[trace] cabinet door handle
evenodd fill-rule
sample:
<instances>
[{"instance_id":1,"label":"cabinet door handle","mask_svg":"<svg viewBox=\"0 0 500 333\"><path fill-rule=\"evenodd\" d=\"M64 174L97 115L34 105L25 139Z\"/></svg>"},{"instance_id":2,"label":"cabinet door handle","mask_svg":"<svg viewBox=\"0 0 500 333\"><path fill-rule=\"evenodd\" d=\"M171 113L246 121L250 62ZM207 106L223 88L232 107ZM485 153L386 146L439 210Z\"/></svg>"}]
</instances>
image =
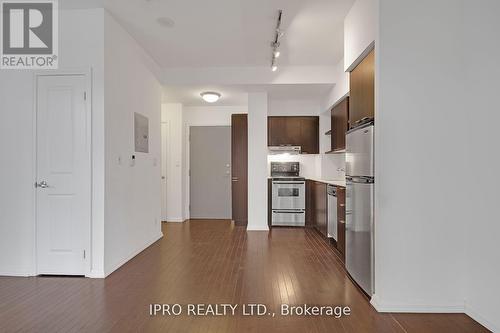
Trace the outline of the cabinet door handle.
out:
<instances>
[{"instance_id":1,"label":"cabinet door handle","mask_svg":"<svg viewBox=\"0 0 500 333\"><path fill-rule=\"evenodd\" d=\"M337 221L342 224L345 224L345 221L341 220Z\"/></svg>"},{"instance_id":2,"label":"cabinet door handle","mask_svg":"<svg viewBox=\"0 0 500 333\"><path fill-rule=\"evenodd\" d=\"M339 204L340 207L345 207L345 204Z\"/></svg>"}]
</instances>

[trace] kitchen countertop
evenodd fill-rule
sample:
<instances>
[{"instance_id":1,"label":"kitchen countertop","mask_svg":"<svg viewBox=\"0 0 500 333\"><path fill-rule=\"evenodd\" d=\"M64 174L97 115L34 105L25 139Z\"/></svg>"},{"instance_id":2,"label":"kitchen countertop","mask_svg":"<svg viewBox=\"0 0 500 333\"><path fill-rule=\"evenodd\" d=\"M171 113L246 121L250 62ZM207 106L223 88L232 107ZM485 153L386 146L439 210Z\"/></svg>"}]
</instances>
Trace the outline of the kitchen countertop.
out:
<instances>
[{"instance_id":1,"label":"kitchen countertop","mask_svg":"<svg viewBox=\"0 0 500 333\"><path fill-rule=\"evenodd\" d=\"M314 181L325 183L328 184L342 187L346 187L346 183L345 180L328 180L313 178L307 178Z\"/></svg>"},{"instance_id":2,"label":"kitchen countertop","mask_svg":"<svg viewBox=\"0 0 500 333\"><path fill-rule=\"evenodd\" d=\"M309 178L305 177L306 179L323 183L337 186L342 187L346 187L346 183L345 180L327 180L316 178ZM273 177L268 177L269 180L273 179L271 178Z\"/></svg>"}]
</instances>

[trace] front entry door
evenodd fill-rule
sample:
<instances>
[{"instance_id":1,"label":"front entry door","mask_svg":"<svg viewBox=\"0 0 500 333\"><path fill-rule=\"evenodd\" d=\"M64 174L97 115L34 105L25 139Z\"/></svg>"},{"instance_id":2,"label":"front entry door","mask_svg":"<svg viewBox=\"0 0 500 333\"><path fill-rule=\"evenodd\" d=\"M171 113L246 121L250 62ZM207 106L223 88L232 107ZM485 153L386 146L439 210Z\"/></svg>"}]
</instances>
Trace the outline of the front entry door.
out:
<instances>
[{"instance_id":1,"label":"front entry door","mask_svg":"<svg viewBox=\"0 0 500 333\"><path fill-rule=\"evenodd\" d=\"M231 128L231 149L232 171L232 219L236 225L246 226L248 221L248 183L247 179L248 171L248 125L247 114L233 114L231 119L232 123Z\"/></svg>"},{"instance_id":2,"label":"front entry door","mask_svg":"<svg viewBox=\"0 0 500 333\"><path fill-rule=\"evenodd\" d=\"M89 255L88 250L91 212L90 199L91 195L90 156L91 151L90 122L90 109L86 107L86 77L82 75L37 76L37 91L36 126L37 150L36 211L37 225L36 229L37 241L37 274L82 275L86 273L86 260Z\"/></svg>"},{"instance_id":3,"label":"front entry door","mask_svg":"<svg viewBox=\"0 0 500 333\"><path fill-rule=\"evenodd\" d=\"M190 219L231 219L231 127L227 126L191 126L190 132Z\"/></svg>"}]
</instances>

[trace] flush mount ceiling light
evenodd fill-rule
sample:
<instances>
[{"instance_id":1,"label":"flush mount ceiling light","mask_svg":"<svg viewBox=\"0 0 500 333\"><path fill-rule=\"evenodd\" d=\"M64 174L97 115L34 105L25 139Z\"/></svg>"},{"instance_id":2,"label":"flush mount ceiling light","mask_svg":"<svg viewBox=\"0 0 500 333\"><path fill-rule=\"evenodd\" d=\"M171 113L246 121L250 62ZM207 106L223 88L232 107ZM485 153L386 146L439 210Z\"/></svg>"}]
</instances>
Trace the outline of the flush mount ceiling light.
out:
<instances>
[{"instance_id":1,"label":"flush mount ceiling light","mask_svg":"<svg viewBox=\"0 0 500 333\"><path fill-rule=\"evenodd\" d=\"M277 63L277 59L279 58L281 53L280 53L279 49L280 45L280 38L283 37L284 32L281 28L282 16L282 10L279 10L278 13L277 24L276 26L274 39L271 43L272 52L271 69L274 73L278 68Z\"/></svg>"},{"instance_id":2,"label":"flush mount ceiling light","mask_svg":"<svg viewBox=\"0 0 500 333\"><path fill-rule=\"evenodd\" d=\"M211 103L217 102L220 99L221 95L220 93L214 92L202 92L200 95L206 102Z\"/></svg>"}]
</instances>

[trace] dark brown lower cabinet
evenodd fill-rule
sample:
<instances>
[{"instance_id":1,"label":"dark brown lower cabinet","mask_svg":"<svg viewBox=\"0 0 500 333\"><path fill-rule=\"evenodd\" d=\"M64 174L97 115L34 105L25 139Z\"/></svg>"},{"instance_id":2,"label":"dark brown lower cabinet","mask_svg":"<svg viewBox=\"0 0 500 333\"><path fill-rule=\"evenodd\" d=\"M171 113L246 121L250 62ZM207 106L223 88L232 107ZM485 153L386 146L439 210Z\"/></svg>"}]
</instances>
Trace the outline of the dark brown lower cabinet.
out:
<instances>
[{"instance_id":1,"label":"dark brown lower cabinet","mask_svg":"<svg viewBox=\"0 0 500 333\"><path fill-rule=\"evenodd\" d=\"M314 206L313 213L314 211L314 217L315 225L316 229L326 237L327 237L327 184L320 182L314 182L313 198Z\"/></svg>"},{"instance_id":2,"label":"dark brown lower cabinet","mask_svg":"<svg viewBox=\"0 0 500 333\"><path fill-rule=\"evenodd\" d=\"M248 129L247 114L233 114L231 117L231 130L232 134L231 141L232 182L232 219L236 225L245 226L247 225L248 217L248 205L247 207L248 189L247 179L248 171Z\"/></svg>"},{"instance_id":3,"label":"dark brown lower cabinet","mask_svg":"<svg viewBox=\"0 0 500 333\"><path fill-rule=\"evenodd\" d=\"M327 184L311 180L306 180L306 226L315 228L326 238L328 233L327 188ZM345 263L345 198L346 192L345 187L337 186L337 229L337 240L336 242L332 240L332 246L336 247L340 255L341 261Z\"/></svg>"},{"instance_id":4,"label":"dark brown lower cabinet","mask_svg":"<svg viewBox=\"0 0 500 333\"><path fill-rule=\"evenodd\" d=\"M338 225L337 223L338 228L337 233L338 231L337 242L337 250L340 252L342 261L345 262L345 187L337 187L337 217Z\"/></svg>"},{"instance_id":5,"label":"dark brown lower cabinet","mask_svg":"<svg viewBox=\"0 0 500 333\"><path fill-rule=\"evenodd\" d=\"M305 204L306 209L305 216L305 223L306 227L313 227L315 226L314 209L314 205L313 207L314 202L313 198L314 186L314 181L310 180L306 180Z\"/></svg>"}]
</instances>

